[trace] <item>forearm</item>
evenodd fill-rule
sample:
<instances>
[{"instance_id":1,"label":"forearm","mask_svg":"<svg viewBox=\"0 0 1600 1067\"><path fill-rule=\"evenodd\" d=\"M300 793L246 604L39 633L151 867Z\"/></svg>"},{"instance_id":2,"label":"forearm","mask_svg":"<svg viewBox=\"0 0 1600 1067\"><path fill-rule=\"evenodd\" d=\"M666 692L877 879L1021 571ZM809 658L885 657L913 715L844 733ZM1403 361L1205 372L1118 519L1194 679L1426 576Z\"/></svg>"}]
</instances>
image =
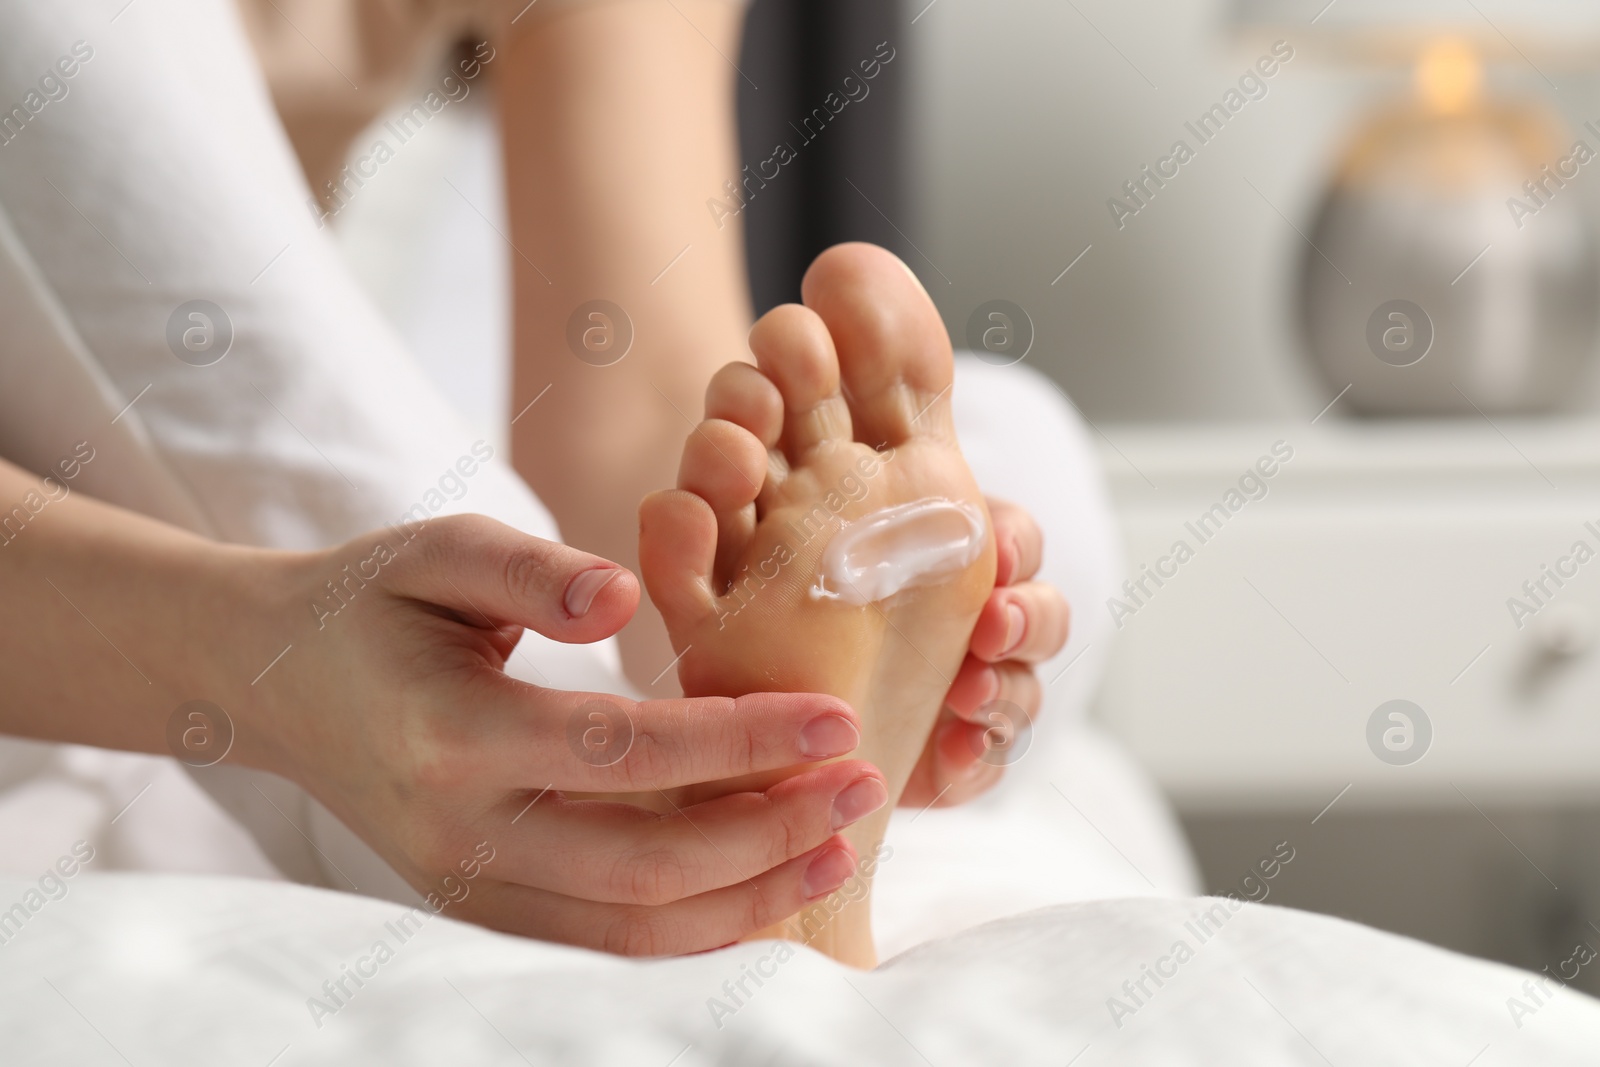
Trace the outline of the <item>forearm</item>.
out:
<instances>
[{"instance_id":1,"label":"forearm","mask_svg":"<svg viewBox=\"0 0 1600 1067\"><path fill-rule=\"evenodd\" d=\"M271 659L272 649L252 649L248 627L259 599L249 572L253 550L221 545L84 497L59 477L46 482L0 459L0 600L8 609L0 620L1 733L142 752L166 752L165 730L171 714L187 700L209 699L225 706L249 684L249 652ZM231 758L260 766L268 761L243 734Z\"/></svg>"},{"instance_id":2,"label":"forearm","mask_svg":"<svg viewBox=\"0 0 1600 1067\"><path fill-rule=\"evenodd\" d=\"M715 219L706 201L727 199L723 184L740 173L735 155L733 70L721 56L736 57L742 5L721 0L692 0L669 6L651 1L597 4L524 23L503 46L500 75L515 282L514 462L555 515L568 542L633 567L637 559L637 504L646 492L673 485L682 441L701 413L704 385L721 364L748 356L745 342L750 316L738 216ZM598 298L622 307L632 324L633 342L624 359L605 367L578 358L567 341L568 322L576 307ZM635 679L653 677L672 656L652 610L624 632L624 651Z\"/></svg>"}]
</instances>

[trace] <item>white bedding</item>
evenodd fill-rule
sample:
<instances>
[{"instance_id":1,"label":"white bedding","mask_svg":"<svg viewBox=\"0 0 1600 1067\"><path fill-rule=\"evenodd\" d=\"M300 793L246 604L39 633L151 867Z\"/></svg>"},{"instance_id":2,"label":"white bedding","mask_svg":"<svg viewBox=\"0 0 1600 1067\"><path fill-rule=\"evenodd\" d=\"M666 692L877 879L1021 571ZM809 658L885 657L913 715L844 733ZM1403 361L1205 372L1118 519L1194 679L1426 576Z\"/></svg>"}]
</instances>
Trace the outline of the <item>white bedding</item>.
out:
<instances>
[{"instance_id":1,"label":"white bedding","mask_svg":"<svg viewBox=\"0 0 1600 1067\"><path fill-rule=\"evenodd\" d=\"M33 877L81 837L99 850L53 901L30 879L0 878L0 996L4 1064L586 1063L619 1064L1078 1063L1577 1063L1600 1043L1595 1003L1564 992L1515 1025L1507 1005L1528 976L1337 922L1268 908L1246 907L1118 1028L1106 1001L1171 950L1195 904L1154 899L1059 906L925 945L867 976L798 952L719 1029L706 1000L776 953L770 944L657 963L630 963L433 920L319 1029L306 1001L366 954L403 909L392 903L264 880L102 872L122 867L322 878L302 825L370 890L318 808L283 797L298 823L263 804L246 837L171 760L8 741L0 745L0 871ZM264 91L238 72L242 45L214 3L149 0L130 9L71 99L0 162L0 346L29 358L0 362L0 454L38 466L83 433L104 444L83 490L222 537L287 546L322 544L398 516L480 431L445 411L294 200L268 195L293 169L282 136L225 141L226 151L195 150L192 108L217 110L204 129L270 124ZM898 814L876 896L881 945L890 953L933 935L1050 902L1182 892L1195 877L1170 815L1144 777L1082 718L1110 642L1103 614L1083 610L1064 656L1046 667L1048 714L1005 789L960 811ZM1099 603L1118 568L1105 499L1085 436L1047 387L968 360L955 396L964 446L988 489L1027 502L1054 532L1046 574L1082 606ZM238 349L202 377L173 359L156 324L201 283L245 328ZM88 19L75 5L20 7L0 48L7 70L31 70L57 54L55 23ZM549 518L501 466L458 505L554 534ZM501 252L480 218L463 216L441 231L485 245L417 257L503 298L503 284L473 272ZM451 303L436 373L448 383L474 342L462 323L505 320L504 310ZM70 204L123 203L114 234L126 262L85 230ZM454 399L470 413L509 412L490 371ZM527 644L553 682L606 662ZM57 160L115 158L116 167L56 167L56 192L36 181L23 149ZM129 261L157 273L148 290L127 276ZM378 184L360 202L375 211L383 202ZM217 268L217 250L248 255Z\"/></svg>"},{"instance_id":2,"label":"white bedding","mask_svg":"<svg viewBox=\"0 0 1600 1067\"><path fill-rule=\"evenodd\" d=\"M1527 974L1330 918L1246 903L1233 913L1217 899L1107 901L1060 906L992 923L903 954L871 974L847 970L816 954L767 941L668 961L637 962L505 936L435 916L416 924L403 942L395 931L404 910L396 904L282 883L173 876L77 874L0 949L7 1064L72 1063L296 1065L585 1064L691 1067L698 1064L1135 1065L1593 1065L1600 1057L1600 1002L1560 989L1514 1021L1507 1000L1525 997ZM1170 975L1134 1004L1123 986L1157 964ZM33 882L0 879L0 909L22 899ZM1206 909L1220 909L1203 942L1190 928ZM344 994L323 991L352 967L365 973L361 987L346 977ZM1162 963L1180 939L1194 949L1186 963ZM1113 1020L1112 997L1134 1009ZM393 953L380 964L379 940Z\"/></svg>"}]
</instances>

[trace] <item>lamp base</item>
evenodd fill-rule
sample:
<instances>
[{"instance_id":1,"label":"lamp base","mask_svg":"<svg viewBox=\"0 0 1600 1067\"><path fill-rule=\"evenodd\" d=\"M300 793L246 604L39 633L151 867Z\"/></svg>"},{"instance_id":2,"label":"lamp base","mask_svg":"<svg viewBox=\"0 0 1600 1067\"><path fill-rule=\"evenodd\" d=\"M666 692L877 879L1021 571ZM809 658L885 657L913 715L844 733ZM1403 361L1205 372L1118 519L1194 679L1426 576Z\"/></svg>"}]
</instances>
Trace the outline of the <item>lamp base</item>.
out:
<instances>
[{"instance_id":1,"label":"lamp base","mask_svg":"<svg viewBox=\"0 0 1600 1067\"><path fill-rule=\"evenodd\" d=\"M1564 147L1559 124L1538 106L1501 104L1446 115L1410 106L1381 112L1367 121L1350 144L1319 210L1299 276L1299 313L1312 359L1333 390L1344 389L1350 410L1373 415L1528 413L1551 410L1574 389L1589 367L1600 325L1600 246L1575 189L1595 151Z\"/></svg>"}]
</instances>

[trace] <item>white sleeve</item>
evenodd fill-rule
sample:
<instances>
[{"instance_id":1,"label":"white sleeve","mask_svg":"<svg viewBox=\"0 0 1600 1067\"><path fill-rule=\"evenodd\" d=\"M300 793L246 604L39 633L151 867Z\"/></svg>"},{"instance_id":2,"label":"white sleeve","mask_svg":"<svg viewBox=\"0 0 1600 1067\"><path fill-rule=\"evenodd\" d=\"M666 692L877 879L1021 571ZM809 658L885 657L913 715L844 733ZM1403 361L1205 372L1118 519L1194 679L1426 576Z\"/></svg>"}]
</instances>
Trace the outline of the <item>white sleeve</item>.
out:
<instances>
[{"instance_id":1,"label":"white sleeve","mask_svg":"<svg viewBox=\"0 0 1600 1067\"><path fill-rule=\"evenodd\" d=\"M83 440L96 451L71 488L225 541L298 549L326 546L403 519L466 511L488 514L534 535L557 539L555 523L502 457L492 454L423 377L401 342L350 277L338 252L305 205L310 197L232 7L203 0L106 0L92 4L7 4L0 21L0 245L0 452L39 470ZM306 881L343 885L307 836L343 830L296 788L270 775L222 767L205 776L286 874ZM530 633L512 664L537 663L535 680L561 687L620 691L613 648L558 645ZM136 821L143 807L102 831L115 836ZM263 668L284 649L259 649Z\"/></svg>"}]
</instances>

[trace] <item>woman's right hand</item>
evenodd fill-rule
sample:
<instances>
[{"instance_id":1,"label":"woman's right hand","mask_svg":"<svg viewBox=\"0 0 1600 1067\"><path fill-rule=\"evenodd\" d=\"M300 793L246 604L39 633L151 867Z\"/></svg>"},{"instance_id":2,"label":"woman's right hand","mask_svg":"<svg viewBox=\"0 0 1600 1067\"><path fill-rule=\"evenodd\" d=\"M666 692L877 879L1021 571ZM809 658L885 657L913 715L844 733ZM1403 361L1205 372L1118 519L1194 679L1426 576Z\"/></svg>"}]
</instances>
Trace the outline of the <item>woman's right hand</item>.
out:
<instances>
[{"instance_id":1,"label":"woman's right hand","mask_svg":"<svg viewBox=\"0 0 1600 1067\"><path fill-rule=\"evenodd\" d=\"M867 812L835 811L835 798L877 769L863 761L837 761L791 776L762 793L737 793L664 814L569 794L655 791L836 758L856 748L860 733L854 710L831 696L797 694L645 701L543 688L517 681L502 670L525 626L563 642L588 643L615 634L637 609L640 588L633 574L596 556L529 536L479 516L456 516L367 535L332 551L304 554L245 552L251 564L249 598L268 607L256 620L294 650L236 698L239 759L299 782L374 848L419 891L447 904L450 915L525 935L631 955L677 954L715 948L783 919L842 885L853 872L856 855L837 830Z\"/></svg>"}]
</instances>

